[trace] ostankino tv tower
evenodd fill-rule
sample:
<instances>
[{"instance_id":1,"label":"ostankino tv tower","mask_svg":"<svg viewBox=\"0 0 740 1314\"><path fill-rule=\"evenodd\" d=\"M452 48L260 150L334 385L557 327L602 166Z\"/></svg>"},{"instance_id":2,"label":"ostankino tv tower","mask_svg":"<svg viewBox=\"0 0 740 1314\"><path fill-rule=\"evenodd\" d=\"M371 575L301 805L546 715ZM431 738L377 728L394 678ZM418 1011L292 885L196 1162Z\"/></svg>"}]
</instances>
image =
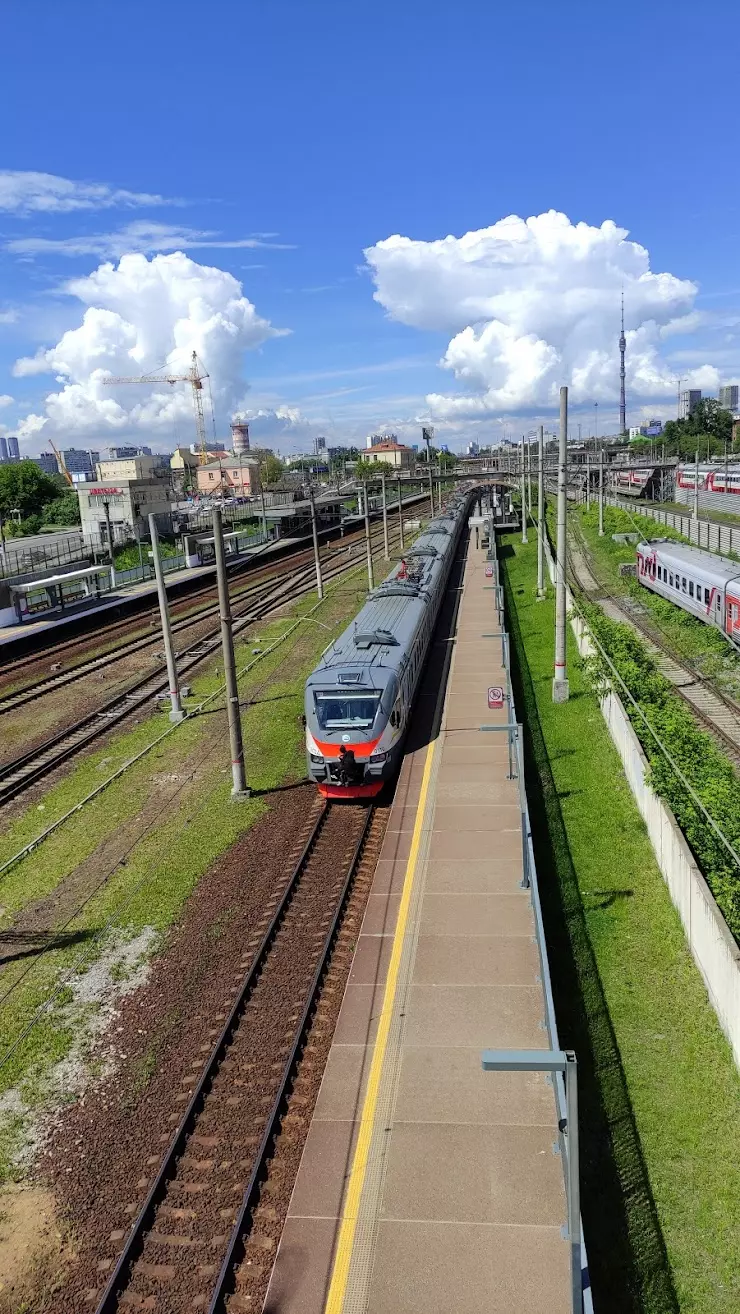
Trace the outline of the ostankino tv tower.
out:
<instances>
[{"instance_id":1,"label":"ostankino tv tower","mask_svg":"<svg viewBox=\"0 0 740 1314\"><path fill-rule=\"evenodd\" d=\"M619 340L620 360L620 406L619 410L620 422L620 435L626 434L626 404L625 381L625 359L626 341L624 327L624 296L622 291L621 304L621 332Z\"/></svg>"}]
</instances>

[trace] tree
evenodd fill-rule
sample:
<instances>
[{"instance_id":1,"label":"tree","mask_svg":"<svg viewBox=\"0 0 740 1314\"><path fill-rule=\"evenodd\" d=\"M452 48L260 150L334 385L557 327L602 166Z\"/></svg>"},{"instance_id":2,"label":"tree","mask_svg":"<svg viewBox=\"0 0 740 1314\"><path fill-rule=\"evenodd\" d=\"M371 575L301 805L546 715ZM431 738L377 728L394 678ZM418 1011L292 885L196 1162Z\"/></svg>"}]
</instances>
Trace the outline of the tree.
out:
<instances>
[{"instance_id":1,"label":"tree","mask_svg":"<svg viewBox=\"0 0 740 1314\"><path fill-rule=\"evenodd\" d=\"M28 460L0 466L0 517L7 520L13 510L19 510L23 520L40 515L44 506L59 497L59 486L56 480L43 472L35 462Z\"/></svg>"},{"instance_id":2,"label":"tree","mask_svg":"<svg viewBox=\"0 0 740 1314\"><path fill-rule=\"evenodd\" d=\"M261 465L261 474L263 483L267 485L279 483L284 473L284 465L282 461L272 453L268 453L263 459Z\"/></svg>"},{"instance_id":3,"label":"tree","mask_svg":"<svg viewBox=\"0 0 740 1314\"><path fill-rule=\"evenodd\" d=\"M79 499L76 493L70 491L46 505L43 518L46 524L67 527L72 527L81 523Z\"/></svg>"},{"instance_id":4,"label":"tree","mask_svg":"<svg viewBox=\"0 0 740 1314\"><path fill-rule=\"evenodd\" d=\"M457 461L456 455L450 452L443 452L441 451L438 456L438 462L441 470L444 471L452 469L456 465Z\"/></svg>"},{"instance_id":5,"label":"tree","mask_svg":"<svg viewBox=\"0 0 740 1314\"><path fill-rule=\"evenodd\" d=\"M393 464L387 461L371 461L361 458L357 460L353 474L355 478L365 481L369 480L378 479L384 475L391 477L397 476L398 472Z\"/></svg>"}]
</instances>

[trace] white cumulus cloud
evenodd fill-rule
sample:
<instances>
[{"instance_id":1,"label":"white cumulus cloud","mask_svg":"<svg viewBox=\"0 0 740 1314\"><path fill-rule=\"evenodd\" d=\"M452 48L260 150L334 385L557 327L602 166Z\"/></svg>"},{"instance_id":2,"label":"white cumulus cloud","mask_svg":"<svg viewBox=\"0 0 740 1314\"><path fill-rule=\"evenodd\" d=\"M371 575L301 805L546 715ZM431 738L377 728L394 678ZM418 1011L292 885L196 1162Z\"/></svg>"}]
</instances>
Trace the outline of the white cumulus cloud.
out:
<instances>
[{"instance_id":1,"label":"white cumulus cloud","mask_svg":"<svg viewBox=\"0 0 740 1314\"><path fill-rule=\"evenodd\" d=\"M608 219L598 227L572 221L562 213L552 211L525 219L511 215L484 229L427 243L395 234L364 251L375 283L375 298L395 320L417 328L447 332L451 339L440 364L452 373L462 386L458 393L431 393L426 399L435 419L471 419L555 404L561 384L570 384L572 402L613 401L618 393L620 294L624 291L629 394L655 398L675 393L676 375L660 352L663 339L670 334L694 331L701 319L692 309L698 286L668 273L652 273L647 249L628 238L628 231ZM716 386L716 370L706 365L696 371L697 386Z\"/></svg>"},{"instance_id":2,"label":"white cumulus cloud","mask_svg":"<svg viewBox=\"0 0 740 1314\"><path fill-rule=\"evenodd\" d=\"M0 170L0 211L18 214L41 213L53 213L112 208L135 208L179 203L157 194L135 192L102 183L81 182L42 172L13 170Z\"/></svg>"},{"instance_id":3,"label":"white cumulus cloud","mask_svg":"<svg viewBox=\"0 0 740 1314\"><path fill-rule=\"evenodd\" d=\"M5 407L13 403L14 399L11 395L7 394L0 394L0 408Z\"/></svg>"},{"instance_id":4,"label":"white cumulus cloud","mask_svg":"<svg viewBox=\"0 0 740 1314\"><path fill-rule=\"evenodd\" d=\"M88 276L70 280L64 290L86 307L79 325L65 333L55 345L16 361L13 373L20 377L51 373L61 386L46 396L43 413L27 415L18 428L21 436L32 438L46 425L69 439L125 431L170 439L179 424L184 435L192 421L192 393L187 384L105 385L110 376L135 377L155 371L172 375L186 375L194 349L207 371L218 420L223 427L236 399L244 393L243 353L286 331L273 328L245 296L240 281L222 269L200 265L181 252L147 258L141 254L125 254L117 265L104 263Z\"/></svg>"}]
</instances>

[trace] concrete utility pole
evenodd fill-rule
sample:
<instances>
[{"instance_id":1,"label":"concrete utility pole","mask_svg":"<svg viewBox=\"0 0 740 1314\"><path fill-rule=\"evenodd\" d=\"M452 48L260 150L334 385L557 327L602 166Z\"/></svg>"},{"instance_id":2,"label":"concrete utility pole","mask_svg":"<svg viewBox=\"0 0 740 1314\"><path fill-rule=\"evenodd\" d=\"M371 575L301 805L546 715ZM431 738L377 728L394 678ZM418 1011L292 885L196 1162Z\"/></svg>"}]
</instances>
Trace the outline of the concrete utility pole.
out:
<instances>
[{"instance_id":1,"label":"concrete utility pole","mask_svg":"<svg viewBox=\"0 0 740 1314\"><path fill-rule=\"evenodd\" d=\"M386 476L382 474L381 479L382 501L383 533L384 547L384 560L390 560L389 543L387 505Z\"/></svg>"},{"instance_id":2,"label":"concrete utility pole","mask_svg":"<svg viewBox=\"0 0 740 1314\"><path fill-rule=\"evenodd\" d=\"M402 486L401 480L399 476L398 483L398 505L399 527L399 539L401 553L404 549L403 507Z\"/></svg>"},{"instance_id":3,"label":"concrete utility pole","mask_svg":"<svg viewBox=\"0 0 740 1314\"><path fill-rule=\"evenodd\" d=\"M431 463L429 463L428 470L428 481L430 505L430 517L433 518L435 513L434 498L433 476L432 474Z\"/></svg>"},{"instance_id":4,"label":"concrete utility pole","mask_svg":"<svg viewBox=\"0 0 740 1314\"><path fill-rule=\"evenodd\" d=\"M604 463L603 444L599 453L599 481L598 504L598 536L604 537Z\"/></svg>"},{"instance_id":5,"label":"concrete utility pole","mask_svg":"<svg viewBox=\"0 0 740 1314\"><path fill-rule=\"evenodd\" d=\"M158 531L155 516L151 513L148 518L152 547L152 553L157 589L168 678L171 707L169 718L171 722L179 722L185 717L181 706L178 677L172 638L167 597L160 556Z\"/></svg>"},{"instance_id":6,"label":"concrete utility pole","mask_svg":"<svg viewBox=\"0 0 740 1314\"><path fill-rule=\"evenodd\" d=\"M374 580L372 548L369 513L369 502L367 494L367 488L365 488L364 509L367 566L368 576L368 590L372 591L374 587Z\"/></svg>"},{"instance_id":7,"label":"concrete utility pole","mask_svg":"<svg viewBox=\"0 0 740 1314\"><path fill-rule=\"evenodd\" d=\"M586 455L586 508L590 509L591 500L590 493L590 459L588 455Z\"/></svg>"},{"instance_id":8,"label":"concrete utility pole","mask_svg":"<svg viewBox=\"0 0 740 1314\"><path fill-rule=\"evenodd\" d=\"M566 564L567 504L567 463L568 388L560 387L560 422L558 476L556 567L555 657L552 696L554 703L563 703L569 699L569 687L566 662L566 581L565 568Z\"/></svg>"},{"instance_id":9,"label":"concrete utility pole","mask_svg":"<svg viewBox=\"0 0 740 1314\"><path fill-rule=\"evenodd\" d=\"M106 499L103 504L106 522L107 540L107 544L110 558L111 580L112 589L116 587L116 579L114 559L114 546L113 533L110 514L110 503Z\"/></svg>"},{"instance_id":10,"label":"concrete utility pole","mask_svg":"<svg viewBox=\"0 0 740 1314\"><path fill-rule=\"evenodd\" d=\"M261 500L262 530L264 539L267 540L267 528L266 509L264 489L261 488L260 492Z\"/></svg>"},{"instance_id":11,"label":"concrete utility pole","mask_svg":"<svg viewBox=\"0 0 740 1314\"><path fill-rule=\"evenodd\" d=\"M544 575L544 538L545 534L544 501L544 430L541 424L539 430L538 488L538 543L537 596L538 600L544 600L546 593Z\"/></svg>"},{"instance_id":12,"label":"concrete utility pole","mask_svg":"<svg viewBox=\"0 0 740 1314\"><path fill-rule=\"evenodd\" d=\"M312 534L316 579L318 598L323 599L324 593L318 540L316 511L314 497L313 488L309 487L309 495L311 518Z\"/></svg>"},{"instance_id":13,"label":"concrete utility pole","mask_svg":"<svg viewBox=\"0 0 740 1314\"><path fill-rule=\"evenodd\" d=\"M250 792L246 784L243 743L232 629L232 621L226 569L221 508L216 507L212 513L221 630L232 770L232 799L240 799L249 796Z\"/></svg>"},{"instance_id":14,"label":"concrete utility pole","mask_svg":"<svg viewBox=\"0 0 740 1314\"><path fill-rule=\"evenodd\" d=\"M522 435L521 444L521 476L520 480L521 498L521 538L522 544L528 544L527 527L527 511L526 488L525 457L525 439Z\"/></svg>"},{"instance_id":15,"label":"concrete utility pole","mask_svg":"<svg viewBox=\"0 0 740 1314\"><path fill-rule=\"evenodd\" d=\"M693 501L693 517L698 523L699 517L699 466L700 454L697 448L695 456L694 496Z\"/></svg>"}]
</instances>

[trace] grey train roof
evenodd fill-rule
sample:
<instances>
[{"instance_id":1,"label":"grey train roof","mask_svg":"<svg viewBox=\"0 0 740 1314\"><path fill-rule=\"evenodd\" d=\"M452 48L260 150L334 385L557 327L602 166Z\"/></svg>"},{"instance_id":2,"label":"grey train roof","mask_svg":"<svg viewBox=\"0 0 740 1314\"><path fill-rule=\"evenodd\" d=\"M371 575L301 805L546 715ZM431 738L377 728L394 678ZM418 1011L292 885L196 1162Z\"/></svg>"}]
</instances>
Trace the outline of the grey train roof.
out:
<instances>
[{"instance_id":1,"label":"grey train roof","mask_svg":"<svg viewBox=\"0 0 740 1314\"><path fill-rule=\"evenodd\" d=\"M362 687L383 688L390 670L398 673L405 664L414 636L426 610L449 553L453 550L464 504L452 506L447 514L435 518L409 549L404 558L410 576L418 576L407 581L398 580L398 565L368 597L355 619L325 651L308 680L310 687L336 686L340 672L362 671ZM340 682L351 687L350 680Z\"/></svg>"}]
</instances>

